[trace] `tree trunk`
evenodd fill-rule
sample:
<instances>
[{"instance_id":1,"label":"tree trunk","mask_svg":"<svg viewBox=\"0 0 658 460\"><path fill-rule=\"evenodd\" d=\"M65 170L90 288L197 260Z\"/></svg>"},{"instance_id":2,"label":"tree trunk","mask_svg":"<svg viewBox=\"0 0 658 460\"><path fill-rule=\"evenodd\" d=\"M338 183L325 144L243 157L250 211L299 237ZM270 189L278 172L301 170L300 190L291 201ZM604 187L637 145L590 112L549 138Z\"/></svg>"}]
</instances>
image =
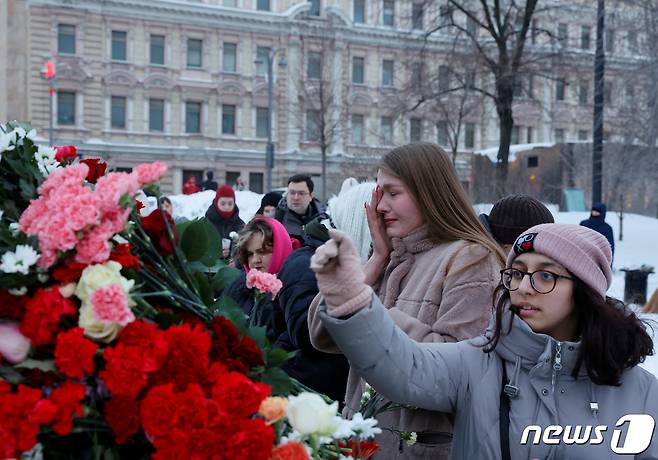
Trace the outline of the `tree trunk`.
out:
<instances>
[{"instance_id":1,"label":"tree trunk","mask_svg":"<svg viewBox=\"0 0 658 460\"><path fill-rule=\"evenodd\" d=\"M514 123L512 110L511 101L508 103L501 101L498 108L499 122L499 132L500 142L497 156L496 173L496 197L501 198L506 195L507 185L509 150L511 142L511 135Z\"/></svg>"}]
</instances>

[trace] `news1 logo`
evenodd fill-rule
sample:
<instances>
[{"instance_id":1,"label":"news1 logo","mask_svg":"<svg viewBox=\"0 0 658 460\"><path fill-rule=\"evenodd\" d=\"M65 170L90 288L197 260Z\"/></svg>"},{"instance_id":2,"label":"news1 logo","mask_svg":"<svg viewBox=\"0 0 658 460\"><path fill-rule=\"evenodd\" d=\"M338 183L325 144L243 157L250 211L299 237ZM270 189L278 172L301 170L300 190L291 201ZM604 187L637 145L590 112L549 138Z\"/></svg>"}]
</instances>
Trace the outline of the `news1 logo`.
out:
<instances>
[{"instance_id":1,"label":"news1 logo","mask_svg":"<svg viewBox=\"0 0 658 460\"><path fill-rule=\"evenodd\" d=\"M567 445L582 444L598 445L604 443L604 435L608 430L608 425L593 426L589 425L550 425L544 428L538 425L529 425L523 431L520 444L525 445L529 443L535 445L541 443L549 445L563 443ZM649 414L627 414L618 419L613 430L610 445L612 452L619 454L639 454L643 452L650 446L655 427L655 419ZM621 437L624 431L624 425L627 425L625 438Z\"/></svg>"}]
</instances>

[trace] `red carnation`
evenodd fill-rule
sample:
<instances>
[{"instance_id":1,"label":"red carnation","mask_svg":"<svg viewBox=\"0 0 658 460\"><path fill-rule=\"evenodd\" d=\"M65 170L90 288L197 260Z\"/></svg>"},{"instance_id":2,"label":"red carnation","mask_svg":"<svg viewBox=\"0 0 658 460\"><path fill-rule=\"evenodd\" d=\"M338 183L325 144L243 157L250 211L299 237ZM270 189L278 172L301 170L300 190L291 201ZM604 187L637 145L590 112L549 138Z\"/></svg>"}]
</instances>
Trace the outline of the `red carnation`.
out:
<instances>
[{"instance_id":1,"label":"red carnation","mask_svg":"<svg viewBox=\"0 0 658 460\"><path fill-rule=\"evenodd\" d=\"M103 159L99 158L91 158L82 160L79 162L87 165L89 169L86 179L89 182L95 184L100 177L104 176L107 168L107 164Z\"/></svg>"},{"instance_id":2,"label":"red carnation","mask_svg":"<svg viewBox=\"0 0 658 460\"><path fill-rule=\"evenodd\" d=\"M167 436L171 429L176 417L177 409L176 405L177 399L174 389L173 384L167 384L154 387L148 391L141 405L140 414L143 428L148 437L157 441L159 438Z\"/></svg>"},{"instance_id":3,"label":"red carnation","mask_svg":"<svg viewBox=\"0 0 658 460\"><path fill-rule=\"evenodd\" d=\"M80 402L85 397L85 387L80 384L75 384L67 380L63 385L52 392L49 399L54 403L57 408L57 413L53 426L53 430L60 435L65 435L70 433L72 429L73 416L83 416L83 408Z\"/></svg>"},{"instance_id":4,"label":"red carnation","mask_svg":"<svg viewBox=\"0 0 658 460\"><path fill-rule=\"evenodd\" d=\"M236 452L249 452L249 458L252 460L268 460L272 453L272 447L274 443L274 432L272 426L266 426L264 419L247 419L241 421L239 431L230 439L234 444L234 448Z\"/></svg>"},{"instance_id":5,"label":"red carnation","mask_svg":"<svg viewBox=\"0 0 658 460\"><path fill-rule=\"evenodd\" d=\"M134 399L119 396L113 397L105 403L104 410L104 416L106 421L114 433L117 444L123 444L132 436L138 432L140 424L140 402Z\"/></svg>"},{"instance_id":6,"label":"red carnation","mask_svg":"<svg viewBox=\"0 0 658 460\"><path fill-rule=\"evenodd\" d=\"M376 442L372 441L363 441L351 440L348 442L343 442L339 443L339 447L349 449L351 449L350 456L356 458L363 459L367 459L376 453L379 448L379 446Z\"/></svg>"},{"instance_id":7,"label":"red carnation","mask_svg":"<svg viewBox=\"0 0 658 460\"><path fill-rule=\"evenodd\" d=\"M223 316L218 316L213 319L210 327L212 332L212 338L211 359L214 361L220 361L224 362L229 359L231 353L240 343L240 335L238 330L232 322Z\"/></svg>"},{"instance_id":8,"label":"red carnation","mask_svg":"<svg viewBox=\"0 0 658 460\"><path fill-rule=\"evenodd\" d=\"M246 335L242 340L239 347L235 351L236 357L247 366L249 370L256 366L265 364L264 362L261 350L253 339Z\"/></svg>"},{"instance_id":9,"label":"red carnation","mask_svg":"<svg viewBox=\"0 0 658 460\"><path fill-rule=\"evenodd\" d=\"M29 338L34 346L37 346L51 343L61 317L67 315L72 315L76 314L75 304L70 300L62 296L58 287L47 289L40 288L33 297L25 301L25 315L21 323L20 329L22 334Z\"/></svg>"},{"instance_id":10,"label":"red carnation","mask_svg":"<svg viewBox=\"0 0 658 460\"><path fill-rule=\"evenodd\" d=\"M23 300L24 296L17 296L11 295L7 290L0 290L0 318L8 320L19 320L22 318L24 311Z\"/></svg>"},{"instance_id":11,"label":"red carnation","mask_svg":"<svg viewBox=\"0 0 658 460\"><path fill-rule=\"evenodd\" d=\"M8 458L20 457L20 453L31 449L36 443L36 437L40 429L40 423L51 423L53 412L45 405L39 403L43 400L41 391L24 385L19 385L16 393L9 392L9 385L1 385L0 390L0 452ZM5 454L10 451L9 455Z\"/></svg>"},{"instance_id":12,"label":"red carnation","mask_svg":"<svg viewBox=\"0 0 658 460\"><path fill-rule=\"evenodd\" d=\"M160 368L166 358L169 347L164 335L164 331L159 330L156 324L146 322L141 320L137 320L129 324L119 334L118 340L123 346L136 347L142 350L142 370L145 372L153 372Z\"/></svg>"},{"instance_id":13,"label":"red carnation","mask_svg":"<svg viewBox=\"0 0 658 460\"><path fill-rule=\"evenodd\" d=\"M82 272L88 265L69 260L64 264L59 266L53 270L52 275L53 279L63 284L67 284L73 282L77 282L81 276Z\"/></svg>"},{"instance_id":14,"label":"red carnation","mask_svg":"<svg viewBox=\"0 0 658 460\"><path fill-rule=\"evenodd\" d=\"M140 269L139 263L139 259L135 256L131 254L132 246L130 243L116 245L112 252L110 256L110 260L115 261L122 265L123 269L133 269L137 271Z\"/></svg>"},{"instance_id":15,"label":"red carnation","mask_svg":"<svg viewBox=\"0 0 658 460\"><path fill-rule=\"evenodd\" d=\"M89 374L93 373L94 367L94 356L97 349L99 348L97 344L85 338L83 329L77 327L59 334L57 338L55 352L55 364L58 369L68 376L74 378L82 378L85 374Z\"/></svg>"},{"instance_id":16,"label":"red carnation","mask_svg":"<svg viewBox=\"0 0 658 460\"><path fill-rule=\"evenodd\" d=\"M242 374L237 372L229 372L224 374L216 381L212 391L212 397L221 407L226 412L232 415L243 417L249 417L258 411L261 403L270 393L270 388L267 384L253 382L249 378Z\"/></svg>"},{"instance_id":17,"label":"red carnation","mask_svg":"<svg viewBox=\"0 0 658 460\"><path fill-rule=\"evenodd\" d=\"M172 242L169 238L165 224L165 215L173 235L174 243L176 242L178 237L173 219L167 212L163 214L160 209L156 209L147 216L141 219L142 226L152 241L155 247L162 255L167 256L174 252L174 246Z\"/></svg>"},{"instance_id":18,"label":"red carnation","mask_svg":"<svg viewBox=\"0 0 658 460\"><path fill-rule=\"evenodd\" d=\"M135 399L147 381L147 375L142 360L144 353L142 348L133 346L126 346L121 343L114 348L106 348L104 351L104 357L106 361L106 366L99 376L106 384L113 396L123 396Z\"/></svg>"},{"instance_id":19,"label":"red carnation","mask_svg":"<svg viewBox=\"0 0 658 460\"><path fill-rule=\"evenodd\" d=\"M60 163L67 161L73 161L77 156L77 150L75 146L55 146L54 148L56 151L55 159Z\"/></svg>"},{"instance_id":20,"label":"red carnation","mask_svg":"<svg viewBox=\"0 0 658 460\"><path fill-rule=\"evenodd\" d=\"M202 383L206 380L209 364L210 337L205 328L197 326L192 327L188 324L172 326L164 332L164 337L168 343L169 351L163 365L154 375L154 383L174 382L178 389L184 388L186 384L197 383Z\"/></svg>"},{"instance_id":21,"label":"red carnation","mask_svg":"<svg viewBox=\"0 0 658 460\"><path fill-rule=\"evenodd\" d=\"M306 449L302 444L293 441L289 441L284 444L278 446L272 451L272 455L270 460L307 460L310 458Z\"/></svg>"}]
</instances>

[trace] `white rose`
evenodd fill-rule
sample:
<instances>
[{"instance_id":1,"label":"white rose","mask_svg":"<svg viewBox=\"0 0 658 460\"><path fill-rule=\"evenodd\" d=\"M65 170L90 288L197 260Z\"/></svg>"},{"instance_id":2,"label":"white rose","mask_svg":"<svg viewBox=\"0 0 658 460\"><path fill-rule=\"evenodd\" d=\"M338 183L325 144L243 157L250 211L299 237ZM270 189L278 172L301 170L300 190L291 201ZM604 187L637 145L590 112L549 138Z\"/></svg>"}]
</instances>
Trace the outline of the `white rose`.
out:
<instances>
[{"instance_id":1,"label":"white rose","mask_svg":"<svg viewBox=\"0 0 658 460\"><path fill-rule=\"evenodd\" d=\"M91 297L96 288L109 286L115 284L122 288L128 298L128 306L131 307L135 305L134 301L130 299L129 292L134 284L134 280L128 280L120 274L121 266L118 262L113 261L109 261L102 264L90 265L83 270L81 277L75 289L74 293L82 302L79 313L79 325L85 332L86 336L95 340L106 342L112 342L123 327L117 322L104 323L96 319L91 301Z\"/></svg>"},{"instance_id":2,"label":"white rose","mask_svg":"<svg viewBox=\"0 0 658 460\"><path fill-rule=\"evenodd\" d=\"M338 401L328 405L318 394L305 392L297 396L292 396L288 398L288 405L286 411L287 418L293 428L294 429L304 435L316 434L330 436L336 429L336 423L334 418L337 414L338 406Z\"/></svg>"}]
</instances>

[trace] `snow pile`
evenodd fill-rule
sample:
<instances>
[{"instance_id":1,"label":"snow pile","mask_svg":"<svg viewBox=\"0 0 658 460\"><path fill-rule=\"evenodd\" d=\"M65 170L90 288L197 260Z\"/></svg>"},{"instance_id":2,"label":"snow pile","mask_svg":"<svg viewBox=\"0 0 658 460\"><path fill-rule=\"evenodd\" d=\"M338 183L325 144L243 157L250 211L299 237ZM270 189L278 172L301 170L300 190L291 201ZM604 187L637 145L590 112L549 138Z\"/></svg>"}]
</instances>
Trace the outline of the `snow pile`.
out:
<instances>
[{"instance_id":1,"label":"snow pile","mask_svg":"<svg viewBox=\"0 0 658 460\"><path fill-rule=\"evenodd\" d=\"M205 191L189 195L170 195L169 197L173 205L174 211L174 218L178 218L183 217L189 220L195 219L203 217L214 199L215 192L211 191ZM236 191L236 203L239 209L240 217L245 223L252 219L259 207L263 195L248 191Z\"/></svg>"}]
</instances>

